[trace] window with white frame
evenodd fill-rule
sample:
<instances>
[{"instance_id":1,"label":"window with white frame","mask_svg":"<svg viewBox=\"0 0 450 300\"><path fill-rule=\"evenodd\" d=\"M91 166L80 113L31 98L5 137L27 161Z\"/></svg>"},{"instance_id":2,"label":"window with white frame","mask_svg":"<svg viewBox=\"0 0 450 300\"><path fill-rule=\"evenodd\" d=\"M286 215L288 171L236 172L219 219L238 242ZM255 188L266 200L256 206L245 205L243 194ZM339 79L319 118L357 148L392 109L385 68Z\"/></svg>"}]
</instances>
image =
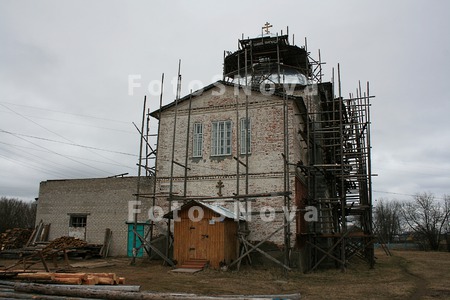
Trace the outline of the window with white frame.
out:
<instances>
[{"instance_id":1,"label":"window with white frame","mask_svg":"<svg viewBox=\"0 0 450 300\"><path fill-rule=\"evenodd\" d=\"M203 141L203 124L201 123L194 123L193 142L193 157L202 157Z\"/></svg>"},{"instance_id":2,"label":"window with white frame","mask_svg":"<svg viewBox=\"0 0 450 300\"><path fill-rule=\"evenodd\" d=\"M212 148L211 155L214 156L231 155L232 135L232 124L230 120L226 121L220 121L212 122Z\"/></svg>"},{"instance_id":3,"label":"window with white frame","mask_svg":"<svg viewBox=\"0 0 450 300\"><path fill-rule=\"evenodd\" d=\"M250 119L242 118L240 121L240 154L250 154L251 152L251 121Z\"/></svg>"}]
</instances>

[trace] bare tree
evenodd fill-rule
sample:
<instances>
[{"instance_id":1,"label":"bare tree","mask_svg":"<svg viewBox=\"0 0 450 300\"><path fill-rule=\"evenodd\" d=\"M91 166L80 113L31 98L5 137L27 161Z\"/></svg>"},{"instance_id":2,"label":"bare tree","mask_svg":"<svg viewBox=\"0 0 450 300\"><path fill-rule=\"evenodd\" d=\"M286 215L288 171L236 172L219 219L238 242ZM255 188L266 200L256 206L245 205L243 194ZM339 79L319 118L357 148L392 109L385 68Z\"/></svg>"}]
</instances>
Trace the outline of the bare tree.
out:
<instances>
[{"instance_id":1,"label":"bare tree","mask_svg":"<svg viewBox=\"0 0 450 300\"><path fill-rule=\"evenodd\" d=\"M12 199L4 197L0 197L0 233L8 229L13 228L33 228L34 226L36 214L36 203L32 202L27 202L16 199Z\"/></svg>"},{"instance_id":2,"label":"bare tree","mask_svg":"<svg viewBox=\"0 0 450 300\"><path fill-rule=\"evenodd\" d=\"M386 199L379 199L375 208L374 209L374 227L376 231L381 237L383 241L388 242L393 242L394 237L402 232L401 219L400 211L401 205L398 201L390 201Z\"/></svg>"},{"instance_id":3,"label":"bare tree","mask_svg":"<svg viewBox=\"0 0 450 300\"><path fill-rule=\"evenodd\" d=\"M448 223L450 214L450 196L444 196L443 201L437 201L432 193L419 193L414 196L414 202L403 203L401 211L405 221L416 234L420 241L428 245L431 250L438 250L439 248L441 237Z\"/></svg>"}]
</instances>

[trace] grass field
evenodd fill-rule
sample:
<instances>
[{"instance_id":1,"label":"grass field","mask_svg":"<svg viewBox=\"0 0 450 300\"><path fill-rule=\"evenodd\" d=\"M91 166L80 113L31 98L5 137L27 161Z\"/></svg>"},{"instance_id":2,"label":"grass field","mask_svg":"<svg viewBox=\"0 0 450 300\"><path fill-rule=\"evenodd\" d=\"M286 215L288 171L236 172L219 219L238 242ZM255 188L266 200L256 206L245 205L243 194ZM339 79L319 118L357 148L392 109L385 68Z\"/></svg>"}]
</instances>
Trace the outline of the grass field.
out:
<instances>
[{"instance_id":1,"label":"grass field","mask_svg":"<svg viewBox=\"0 0 450 300\"><path fill-rule=\"evenodd\" d=\"M450 252L393 251L393 256L389 257L380 251L376 251L377 261L375 269L370 270L366 264L356 260L351 263L345 273L335 269L323 270L308 274L293 271L286 274L280 269L244 266L240 272L224 272L208 270L193 274L182 274L169 272L170 268L162 266L160 261L139 260L135 266L129 266L130 259L110 259L116 266L85 270L91 272L114 272L121 276L126 277L126 284L141 285L141 290L147 290L165 292L187 292L206 295L300 293L303 299L450 299Z\"/></svg>"}]
</instances>

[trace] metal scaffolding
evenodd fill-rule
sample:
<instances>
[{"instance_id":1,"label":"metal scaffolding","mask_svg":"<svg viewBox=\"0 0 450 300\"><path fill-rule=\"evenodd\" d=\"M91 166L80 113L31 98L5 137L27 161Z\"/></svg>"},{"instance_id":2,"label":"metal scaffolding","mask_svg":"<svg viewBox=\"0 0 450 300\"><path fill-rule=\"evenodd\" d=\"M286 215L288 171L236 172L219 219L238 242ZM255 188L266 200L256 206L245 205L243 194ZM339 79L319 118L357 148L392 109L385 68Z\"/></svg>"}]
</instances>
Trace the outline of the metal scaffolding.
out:
<instances>
[{"instance_id":1,"label":"metal scaffolding","mask_svg":"<svg viewBox=\"0 0 450 300\"><path fill-rule=\"evenodd\" d=\"M244 216L248 214L248 202L263 197L283 197L284 206L291 212L294 202L292 198L304 192L291 185L293 175L300 174L305 180L306 198L301 200L304 205L294 212L302 216L306 205L317 207L319 219L315 222L301 223L301 230L296 234L297 245L303 248L308 270L313 271L321 265L331 262L345 270L350 258L357 257L364 259L372 268L374 264L372 221L372 191L371 168L370 119L370 96L368 83L364 92L360 84L355 94L343 99L341 93L340 69L338 65L338 95L334 96L334 82L322 82L323 74L320 50L315 60L305 46L299 47L289 44L289 35L273 36L264 35L257 38L239 40L239 50L224 56L224 82L242 89L260 90L262 86L281 98L283 134L283 190L270 193L250 193L249 188L250 165L248 152L232 157L236 162L236 192L231 195L188 195L189 161L189 150L192 93L186 98L189 102L184 163L180 163L181 157L175 157L175 143L177 136L177 116L181 85L180 64L178 70L177 96L174 103L173 130L170 166L168 201L170 212L173 201L228 201L244 203ZM238 238L241 244L239 257L229 266L238 265L246 257L251 264L250 252L257 251L287 270L292 268L291 254L294 247L292 242L291 221L284 212L283 226L273 229L272 233L255 245L248 241L250 229L247 223L239 223ZM290 145L293 138L289 133L289 101L301 102L301 129L297 134L305 147L297 150L306 152L307 161L290 162ZM157 197L163 197L156 189L158 174L158 153L156 148L151 146L147 139L150 135L147 128L147 138L141 130L141 138L147 146L145 167L140 160L140 167L145 168L147 176L154 176L154 189L152 194L140 194L138 185L137 198L150 198L154 208ZM172 245L171 224L169 219L166 231L166 252L161 254L153 245L154 221L151 222L149 236L140 238L149 254L153 251L173 267L169 249ZM249 119L249 105L251 98L246 92L244 100L236 95L236 140L232 142L240 153L240 133L248 134L248 130L241 130L239 121L243 110L245 120ZM261 245L275 235L283 235L284 260L279 261L260 249ZM174 167L184 168L182 195L173 192ZM296 96L286 89L286 81L289 76L297 76L301 82L295 90ZM162 116L162 91L159 110L152 114L158 121L158 147L160 133L159 126ZM313 87L318 94L308 97L304 91ZM243 177L246 191L241 195L240 184ZM154 158L154 167L149 167L148 160Z\"/></svg>"},{"instance_id":2,"label":"metal scaffolding","mask_svg":"<svg viewBox=\"0 0 450 300\"><path fill-rule=\"evenodd\" d=\"M307 149L310 154L308 164L299 166L308 179L308 204L319 208L319 221L308 226L308 231L304 233L307 237L307 243L310 247L310 271L316 269L319 265L331 260L338 264L344 270L348 262L352 257L356 256L368 262L371 268L374 264L372 217L371 145L370 140L370 102L369 83L363 93L360 83L355 95L351 94L345 100L341 95L340 69L338 64L338 97L321 97L320 110L314 110L310 102L307 111Z\"/></svg>"}]
</instances>

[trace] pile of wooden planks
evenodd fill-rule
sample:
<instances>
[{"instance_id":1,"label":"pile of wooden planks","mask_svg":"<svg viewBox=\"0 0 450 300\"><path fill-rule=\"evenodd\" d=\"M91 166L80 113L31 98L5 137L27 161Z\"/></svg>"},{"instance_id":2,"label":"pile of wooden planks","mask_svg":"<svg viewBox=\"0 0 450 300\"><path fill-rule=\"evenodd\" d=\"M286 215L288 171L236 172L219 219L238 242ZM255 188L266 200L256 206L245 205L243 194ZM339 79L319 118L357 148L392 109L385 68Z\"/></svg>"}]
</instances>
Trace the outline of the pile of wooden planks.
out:
<instances>
[{"instance_id":1,"label":"pile of wooden planks","mask_svg":"<svg viewBox=\"0 0 450 300\"><path fill-rule=\"evenodd\" d=\"M58 249L79 248L83 247L87 245L87 242L73 237L63 236L62 236L50 242L43 250L44 252L48 250Z\"/></svg>"},{"instance_id":2,"label":"pile of wooden planks","mask_svg":"<svg viewBox=\"0 0 450 300\"><path fill-rule=\"evenodd\" d=\"M21 248L26 244L32 233L33 232L29 229L23 228L11 228L13 229L8 229L3 233L0 234L0 251L12 249L16 249Z\"/></svg>"},{"instance_id":3,"label":"pile of wooden planks","mask_svg":"<svg viewBox=\"0 0 450 300\"><path fill-rule=\"evenodd\" d=\"M27 256L23 256L14 264L8 267L4 270L9 270L19 265L23 265L23 270L29 269L33 265L41 261L45 269L47 272L51 272L46 262L50 258L53 262L55 268L57 268L57 257L63 255L66 266L69 266L68 255L70 253L74 253L78 255L82 255L85 257L88 255L92 256L96 255L98 256L100 245L88 245L87 242L71 237L64 236L56 239L51 242L44 247L39 249L37 248Z\"/></svg>"},{"instance_id":4,"label":"pile of wooden planks","mask_svg":"<svg viewBox=\"0 0 450 300\"><path fill-rule=\"evenodd\" d=\"M125 284L125 277L119 277L114 273L65 273L43 272L19 272L12 279L16 279L29 281L36 282L42 282L56 284L86 285L112 285Z\"/></svg>"},{"instance_id":5,"label":"pile of wooden planks","mask_svg":"<svg viewBox=\"0 0 450 300\"><path fill-rule=\"evenodd\" d=\"M68 256L73 257L80 257L84 258L91 257L101 257L100 251L103 245L93 244L89 244L85 241L72 237L64 236L56 239L50 242L42 251L44 254L49 253L56 251L67 250Z\"/></svg>"}]
</instances>

